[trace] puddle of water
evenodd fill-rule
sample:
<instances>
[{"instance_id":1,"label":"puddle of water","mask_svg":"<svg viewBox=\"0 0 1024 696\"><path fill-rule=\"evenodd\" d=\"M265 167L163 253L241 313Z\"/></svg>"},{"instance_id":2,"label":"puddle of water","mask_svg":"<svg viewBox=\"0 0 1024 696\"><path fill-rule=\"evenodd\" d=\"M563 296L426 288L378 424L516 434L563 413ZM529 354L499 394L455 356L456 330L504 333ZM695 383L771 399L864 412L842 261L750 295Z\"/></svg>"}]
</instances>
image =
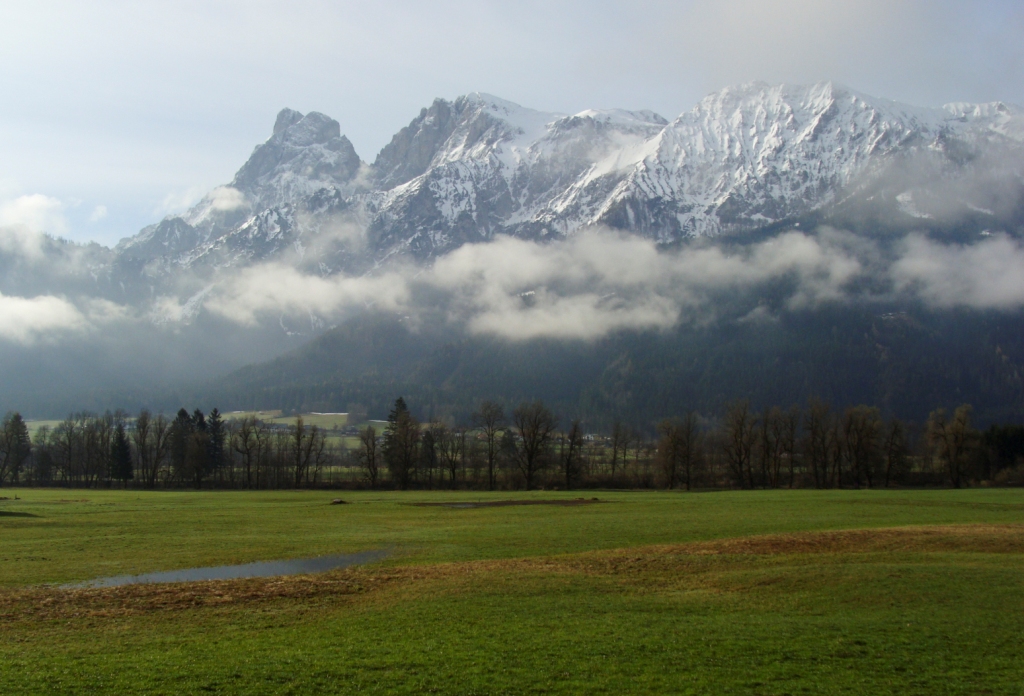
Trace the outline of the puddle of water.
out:
<instances>
[{"instance_id":1,"label":"puddle of water","mask_svg":"<svg viewBox=\"0 0 1024 696\"><path fill-rule=\"evenodd\" d=\"M115 576L60 586L64 589L100 588L149 583L166 583L232 579L258 577L271 577L315 573L364 564L382 559L389 555L389 550L379 549L352 554L320 556L312 558L259 562L235 565L198 568L134 575Z\"/></svg>"}]
</instances>

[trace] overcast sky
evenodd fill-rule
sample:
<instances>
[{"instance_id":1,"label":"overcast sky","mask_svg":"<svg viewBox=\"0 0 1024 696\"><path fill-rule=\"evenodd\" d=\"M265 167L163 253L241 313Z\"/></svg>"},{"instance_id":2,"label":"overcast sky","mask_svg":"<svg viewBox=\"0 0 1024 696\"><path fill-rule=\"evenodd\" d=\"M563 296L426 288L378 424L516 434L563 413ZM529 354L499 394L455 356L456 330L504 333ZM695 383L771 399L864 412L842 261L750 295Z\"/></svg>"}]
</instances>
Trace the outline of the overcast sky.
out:
<instances>
[{"instance_id":1,"label":"overcast sky","mask_svg":"<svg viewBox=\"0 0 1024 696\"><path fill-rule=\"evenodd\" d=\"M870 0L717 0L713 2L473 0L343 2L242 0L83 2L3 0L0 13L0 224L24 221L70 238L111 244L168 213L181 210L211 187L229 181L255 145L268 137L279 108L322 111L337 119L363 159L370 161L390 137L436 97L452 98L470 91L486 91L535 109L572 113L588 108L651 108L672 119L710 92L728 85L755 80L802 83L830 79L870 94L931 107L951 101L1006 101L1024 105L1024 5L1018 1Z\"/></svg>"}]
</instances>

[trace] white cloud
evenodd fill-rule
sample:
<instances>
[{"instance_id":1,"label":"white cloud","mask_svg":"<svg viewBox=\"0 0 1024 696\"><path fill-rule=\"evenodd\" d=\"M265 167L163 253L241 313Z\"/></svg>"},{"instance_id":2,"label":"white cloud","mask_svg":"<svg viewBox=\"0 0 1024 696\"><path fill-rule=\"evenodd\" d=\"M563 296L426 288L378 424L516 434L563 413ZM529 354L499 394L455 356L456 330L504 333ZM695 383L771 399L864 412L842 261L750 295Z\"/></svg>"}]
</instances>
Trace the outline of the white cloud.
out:
<instances>
[{"instance_id":1,"label":"white cloud","mask_svg":"<svg viewBox=\"0 0 1024 696\"><path fill-rule=\"evenodd\" d=\"M108 216L108 210L106 206L101 204L94 207L89 219L92 223L98 222Z\"/></svg>"},{"instance_id":2,"label":"white cloud","mask_svg":"<svg viewBox=\"0 0 1024 696\"><path fill-rule=\"evenodd\" d=\"M516 340L526 340L544 337L579 339L596 339L618 330L633 329L669 328L679 320L679 305L671 299L652 293L632 300L593 293L563 296L543 289L534 293L535 304L525 304L509 297L483 307L469 319L468 326L473 333L495 335Z\"/></svg>"},{"instance_id":3,"label":"white cloud","mask_svg":"<svg viewBox=\"0 0 1024 696\"><path fill-rule=\"evenodd\" d=\"M239 190L229 186L222 186L214 189L208 196L210 203L210 209L225 212L238 209L245 206L246 202L244 194Z\"/></svg>"},{"instance_id":4,"label":"white cloud","mask_svg":"<svg viewBox=\"0 0 1024 696\"><path fill-rule=\"evenodd\" d=\"M996 237L971 246L942 245L919 236L907 237L897 261L884 265L877 245L851 234L824 228L814 234L792 231L760 243L733 247L709 243L666 252L649 240L604 230L589 230L564 240L545 244L508 237L460 247L424 269L396 269L379 276L352 277L308 275L289 265L275 263L246 268L189 304L190 311L175 300L162 299L161 313L168 317L190 314L202 303L207 309L238 323L252 325L287 314L314 314L332 322L342 319L353 311L369 307L414 315L441 310L451 322L472 332L522 341L541 337L592 340L620 330L663 330L683 322L701 323L716 318L734 299L744 298L738 308L747 313L740 321L762 323L776 320L779 310L807 310L824 304L894 297L893 292L915 295L936 307L1015 308L1024 304L1024 246L1006 237ZM752 309L749 302L770 286L773 299Z\"/></svg>"},{"instance_id":5,"label":"white cloud","mask_svg":"<svg viewBox=\"0 0 1024 696\"><path fill-rule=\"evenodd\" d=\"M39 259L42 254L43 233L59 236L66 234L68 227L63 211L63 204L57 199L40 194L24 195L0 203L0 250L24 256L31 259Z\"/></svg>"},{"instance_id":6,"label":"white cloud","mask_svg":"<svg viewBox=\"0 0 1024 696\"><path fill-rule=\"evenodd\" d=\"M891 273L898 290L914 292L930 305L942 308L961 306L982 309L1010 309L1024 306L1024 247L1018 242L1004 235L999 235L969 246L938 244L922 236L912 235L905 240L900 258L894 263Z\"/></svg>"},{"instance_id":7,"label":"white cloud","mask_svg":"<svg viewBox=\"0 0 1024 696\"><path fill-rule=\"evenodd\" d=\"M649 240L602 230L590 230L563 241L543 244L503 236L487 243L466 245L437 260L433 267L415 273L395 271L379 276L351 277L306 275L292 267L276 263L247 268L214 289L204 303L209 310L242 324L252 325L280 314L312 313L335 321L353 309L367 307L411 313L442 309L453 323L465 325L471 332L520 340L540 337L594 339L618 330L666 329L683 320L702 321L713 314L716 300L724 293L746 291L770 280L791 279L788 306L798 308L844 299L846 286L862 272L862 265L844 246L844 236L830 231L814 238L798 232L783 234L772 241L729 252L713 245L665 253ZM178 316L181 304L163 299L160 316Z\"/></svg>"},{"instance_id":8,"label":"white cloud","mask_svg":"<svg viewBox=\"0 0 1024 696\"><path fill-rule=\"evenodd\" d=\"M285 313L313 313L327 317L337 317L346 310L373 306L382 309L396 309L408 303L408 287L399 276L390 274L382 277L348 277L340 276L324 277L303 274L293 267L272 263L245 269L213 291L205 306L210 310L240 324L255 325L261 316L278 315Z\"/></svg>"},{"instance_id":9,"label":"white cloud","mask_svg":"<svg viewBox=\"0 0 1024 696\"><path fill-rule=\"evenodd\" d=\"M63 205L58 199L40 194L23 195L0 204L0 226L24 228L34 232L43 232L58 236L66 233L68 228L67 222L63 213Z\"/></svg>"},{"instance_id":10,"label":"white cloud","mask_svg":"<svg viewBox=\"0 0 1024 696\"><path fill-rule=\"evenodd\" d=\"M53 296L41 296L30 298L0 295L0 339L21 344L31 344L39 340L50 340L63 333L84 331L90 325L85 316L72 304L64 299Z\"/></svg>"},{"instance_id":11,"label":"white cloud","mask_svg":"<svg viewBox=\"0 0 1024 696\"><path fill-rule=\"evenodd\" d=\"M727 251L718 246L692 247L676 252L661 252L650 240L593 229L561 242L546 245L505 237L486 244L466 245L439 260L421 281L450 292L452 318L464 318L471 331L519 339L541 336L589 339L621 329L665 329L683 319L701 320L714 311L715 300L724 293L747 290L773 279L791 278L795 288L787 303L793 309L844 299L846 286L863 271L861 262L843 246L843 236L829 230L816 238L795 231L749 248Z\"/></svg>"}]
</instances>

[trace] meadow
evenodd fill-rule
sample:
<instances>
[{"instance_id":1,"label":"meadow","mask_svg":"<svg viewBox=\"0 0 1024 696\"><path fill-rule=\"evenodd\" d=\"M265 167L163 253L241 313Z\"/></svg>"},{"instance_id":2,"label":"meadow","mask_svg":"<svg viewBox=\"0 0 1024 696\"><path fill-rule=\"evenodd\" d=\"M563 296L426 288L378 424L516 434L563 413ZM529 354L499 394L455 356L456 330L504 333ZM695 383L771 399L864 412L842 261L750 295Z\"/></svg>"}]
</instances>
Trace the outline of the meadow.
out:
<instances>
[{"instance_id":1,"label":"meadow","mask_svg":"<svg viewBox=\"0 0 1024 696\"><path fill-rule=\"evenodd\" d=\"M18 500L0 500L0 693L535 693L722 693L1023 694L1024 680L1024 490L1014 489L862 491L630 492L343 492L346 505L329 505L334 494L315 491L217 492L17 489ZM56 585L106 576L367 550L389 549L388 559L366 566L307 576L79 590L58 589ZM418 503L577 499L589 504L454 508Z\"/></svg>"}]
</instances>

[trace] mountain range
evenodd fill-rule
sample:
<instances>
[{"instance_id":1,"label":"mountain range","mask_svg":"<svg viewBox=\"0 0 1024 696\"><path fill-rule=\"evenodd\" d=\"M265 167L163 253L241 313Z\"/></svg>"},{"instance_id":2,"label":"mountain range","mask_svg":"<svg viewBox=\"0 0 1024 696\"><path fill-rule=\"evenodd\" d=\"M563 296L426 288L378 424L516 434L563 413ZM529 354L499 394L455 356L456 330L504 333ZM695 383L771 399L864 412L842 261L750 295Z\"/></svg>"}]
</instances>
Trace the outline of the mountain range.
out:
<instances>
[{"instance_id":1,"label":"mountain range","mask_svg":"<svg viewBox=\"0 0 1024 696\"><path fill-rule=\"evenodd\" d=\"M528 239L561 238L595 224L623 230L664 243L757 230L840 204L879 185L892 212L914 221L976 214L997 227L1014 213L997 194L977 185L957 188L953 199L920 181L1015 177L1020 185L1020 154L1024 145L1024 109L1003 104L950 104L940 109L914 108L825 83L798 87L751 84L714 93L670 122L651 111L587 110L572 116L536 111L484 94L471 94L449 101L438 99L415 118L368 165L360 159L335 120L315 112L304 115L286 108L278 115L271 138L259 145L228 186L217 188L184 215L170 217L121 242L114 251L118 263L142 262L150 274L185 268L233 266L288 255L323 274L366 272L404 254L423 262L466 244L505 235Z\"/></svg>"},{"instance_id":2,"label":"mountain range","mask_svg":"<svg viewBox=\"0 0 1024 696\"><path fill-rule=\"evenodd\" d=\"M857 279L841 281L871 301L867 317L916 309L933 313L959 305L955 299L937 307L931 285L909 299L906 294L931 278L905 251L912 244L962 250L999 241L1014 245L1024 229L1024 108L1005 104L949 104L941 108L918 108L870 96L830 83L801 86L754 83L717 91L671 121L651 111L588 110L572 115L536 111L481 93L434 101L393 137L370 163L362 160L335 120L323 114L281 110L268 140L258 145L231 182L216 188L185 213L169 216L109 249L40 237L35 254L20 255L0 246L0 291L6 295L69 297L83 313L81 297L108 302L179 341L202 331L234 332L237 343L263 342L264 352L238 349L241 362L273 356L352 317L320 302L276 305L235 324L218 323L226 287L253 268L289 269L304 280L414 278L433 272L432 293L445 284L436 277L473 249L516 242L540 249L568 248L598 231L648 243L655 253L676 259L711 248L737 259L761 259L772 239L792 244L794 231L858 264ZM776 318L803 290L781 295L777 285L805 271L788 268L763 280L776 286L746 286L747 301L725 300L712 314L738 321L757 311ZM598 305L635 313L641 305L621 286L583 279L572 292L599 294ZM522 282L507 293L528 309L562 280ZM388 291L378 284L363 304L406 317L410 304L374 302ZM450 330L469 340L482 333L471 320ZM198 377L210 377L240 363L224 358ZM1015 302L982 306L972 308L1005 312L1017 309ZM679 327L678 320L637 326L641 330ZM452 316L457 312L422 301L412 304ZM447 346L443 337L423 342L433 350ZM999 344L1008 361L1024 357ZM354 380L366 366L362 363L349 366ZM714 337L701 340L713 351Z\"/></svg>"}]
</instances>

